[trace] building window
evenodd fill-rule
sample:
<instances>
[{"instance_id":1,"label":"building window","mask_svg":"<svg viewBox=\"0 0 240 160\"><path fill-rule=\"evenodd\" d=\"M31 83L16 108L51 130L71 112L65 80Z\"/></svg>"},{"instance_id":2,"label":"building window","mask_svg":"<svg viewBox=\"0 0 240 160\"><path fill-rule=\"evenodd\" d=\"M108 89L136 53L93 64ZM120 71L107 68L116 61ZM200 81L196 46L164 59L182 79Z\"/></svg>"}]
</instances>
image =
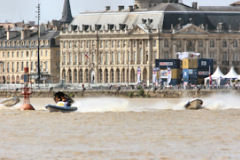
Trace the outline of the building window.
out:
<instances>
[{"instance_id":1,"label":"building window","mask_svg":"<svg viewBox=\"0 0 240 160\"><path fill-rule=\"evenodd\" d=\"M120 61L121 57L121 53L119 51L117 55L117 61L119 65L120 63L121 59Z\"/></svg>"},{"instance_id":2,"label":"building window","mask_svg":"<svg viewBox=\"0 0 240 160\"><path fill-rule=\"evenodd\" d=\"M19 57L19 52L17 52L17 57Z\"/></svg>"},{"instance_id":3,"label":"building window","mask_svg":"<svg viewBox=\"0 0 240 160\"><path fill-rule=\"evenodd\" d=\"M117 39L116 44L117 46L115 47L119 48L120 46L120 41L118 40Z\"/></svg>"},{"instance_id":4,"label":"building window","mask_svg":"<svg viewBox=\"0 0 240 160\"><path fill-rule=\"evenodd\" d=\"M181 48L182 45L181 40L178 40L177 43L177 48Z\"/></svg>"},{"instance_id":5,"label":"building window","mask_svg":"<svg viewBox=\"0 0 240 160\"><path fill-rule=\"evenodd\" d=\"M157 52L155 50L153 53L153 62L156 58Z\"/></svg>"},{"instance_id":6,"label":"building window","mask_svg":"<svg viewBox=\"0 0 240 160\"><path fill-rule=\"evenodd\" d=\"M19 62L17 62L17 66L16 71L19 72Z\"/></svg>"},{"instance_id":7,"label":"building window","mask_svg":"<svg viewBox=\"0 0 240 160\"><path fill-rule=\"evenodd\" d=\"M12 52L12 58L14 58L14 52Z\"/></svg>"},{"instance_id":8,"label":"building window","mask_svg":"<svg viewBox=\"0 0 240 160\"><path fill-rule=\"evenodd\" d=\"M108 48L108 41L105 41L105 48Z\"/></svg>"},{"instance_id":9,"label":"building window","mask_svg":"<svg viewBox=\"0 0 240 160\"><path fill-rule=\"evenodd\" d=\"M133 47L136 47L137 43L135 40L133 43Z\"/></svg>"},{"instance_id":10,"label":"building window","mask_svg":"<svg viewBox=\"0 0 240 160\"><path fill-rule=\"evenodd\" d=\"M133 62L136 62L137 58L137 54L134 50L134 53Z\"/></svg>"},{"instance_id":11,"label":"building window","mask_svg":"<svg viewBox=\"0 0 240 160\"><path fill-rule=\"evenodd\" d=\"M95 52L92 52L92 63L94 63L95 57Z\"/></svg>"},{"instance_id":12,"label":"building window","mask_svg":"<svg viewBox=\"0 0 240 160\"><path fill-rule=\"evenodd\" d=\"M27 50L26 55L26 57L29 57L29 52Z\"/></svg>"},{"instance_id":13,"label":"building window","mask_svg":"<svg viewBox=\"0 0 240 160\"><path fill-rule=\"evenodd\" d=\"M215 41L214 40L210 40L210 48L214 48L215 46Z\"/></svg>"},{"instance_id":14,"label":"building window","mask_svg":"<svg viewBox=\"0 0 240 160\"><path fill-rule=\"evenodd\" d=\"M198 46L201 47L203 47L203 40L199 40L198 42Z\"/></svg>"},{"instance_id":15,"label":"building window","mask_svg":"<svg viewBox=\"0 0 240 160\"><path fill-rule=\"evenodd\" d=\"M100 48L103 48L103 41L100 41Z\"/></svg>"},{"instance_id":16,"label":"building window","mask_svg":"<svg viewBox=\"0 0 240 160\"><path fill-rule=\"evenodd\" d=\"M123 47L127 46L126 45L126 41L125 40L121 43L123 43Z\"/></svg>"},{"instance_id":17,"label":"building window","mask_svg":"<svg viewBox=\"0 0 240 160\"><path fill-rule=\"evenodd\" d=\"M233 61L239 61L239 55L236 51L234 54L233 52Z\"/></svg>"},{"instance_id":18,"label":"building window","mask_svg":"<svg viewBox=\"0 0 240 160\"><path fill-rule=\"evenodd\" d=\"M128 65L131 61L131 55L129 51L127 51L128 59Z\"/></svg>"},{"instance_id":19,"label":"building window","mask_svg":"<svg viewBox=\"0 0 240 160\"><path fill-rule=\"evenodd\" d=\"M89 41L86 41L87 44L86 45L87 48L89 48Z\"/></svg>"},{"instance_id":20,"label":"building window","mask_svg":"<svg viewBox=\"0 0 240 160\"><path fill-rule=\"evenodd\" d=\"M15 72L14 62L12 62L12 72Z\"/></svg>"},{"instance_id":21,"label":"building window","mask_svg":"<svg viewBox=\"0 0 240 160\"><path fill-rule=\"evenodd\" d=\"M68 63L71 64L72 60L72 55L70 51L69 56L69 58Z\"/></svg>"},{"instance_id":22,"label":"building window","mask_svg":"<svg viewBox=\"0 0 240 160\"><path fill-rule=\"evenodd\" d=\"M8 59L10 56L10 52L8 52Z\"/></svg>"},{"instance_id":23,"label":"building window","mask_svg":"<svg viewBox=\"0 0 240 160\"><path fill-rule=\"evenodd\" d=\"M7 71L9 74L10 67L9 62L7 62Z\"/></svg>"},{"instance_id":24,"label":"building window","mask_svg":"<svg viewBox=\"0 0 240 160\"><path fill-rule=\"evenodd\" d=\"M223 52L223 58L222 56L223 60L224 61L228 61L228 56L227 52Z\"/></svg>"},{"instance_id":25,"label":"building window","mask_svg":"<svg viewBox=\"0 0 240 160\"><path fill-rule=\"evenodd\" d=\"M167 48L169 47L169 44L168 40L164 40L164 47Z\"/></svg>"},{"instance_id":26,"label":"building window","mask_svg":"<svg viewBox=\"0 0 240 160\"><path fill-rule=\"evenodd\" d=\"M103 64L103 54L104 53L100 52L100 64Z\"/></svg>"},{"instance_id":27,"label":"building window","mask_svg":"<svg viewBox=\"0 0 240 160\"><path fill-rule=\"evenodd\" d=\"M46 60L45 65L45 71L48 72L48 62Z\"/></svg>"},{"instance_id":28,"label":"building window","mask_svg":"<svg viewBox=\"0 0 240 160\"><path fill-rule=\"evenodd\" d=\"M233 42L233 47L236 48L238 47L238 42L239 41L235 40Z\"/></svg>"},{"instance_id":29,"label":"building window","mask_svg":"<svg viewBox=\"0 0 240 160\"><path fill-rule=\"evenodd\" d=\"M146 52L146 62L148 62L148 56L149 58L148 52Z\"/></svg>"},{"instance_id":30,"label":"building window","mask_svg":"<svg viewBox=\"0 0 240 160\"><path fill-rule=\"evenodd\" d=\"M153 40L153 47L156 47L156 40Z\"/></svg>"},{"instance_id":31,"label":"building window","mask_svg":"<svg viewBox=\"0 0 240 160\"><path fill-rule=\"evenodd\" d=\"M84 63L84 53L82 51L80 54L80 61L83 66Z\"/></svg>"},{"instance_id":32,"label":"building window","mask_svg":"<svg viewBox=\"0 0 240 160\"><path fill-rule=\"evenodd\" d=\"M148 40L145 41L146 47L148 47Z\"/></svg>"},{"instance_id":33,"label":"building window","mask_svg":"<svg viewBox=\"0 0 240 160\"><path fill-rule=\"evenodd\" d=\"M33 68L33 62L31 62L31 67L30 69L32 72Z\"/></svg>"},{"instance_id":34,"label":"building window","mask_svg":"<svg viewBox=\"0 0 240 160\"><path fill-rule=\"evenodd\" d=\"M169 53L168 52L164 52L164 59L168 59L169 57Z\"/></svg>"},{"instance_id":35,"label":"building window","mask_svg":"<svg viewBox=\"0 0 240 160\"><path fill-rule=\"evenodd\" d=\"M115 46L115 41L112 41L112 48L116 47Z\"/></svg>"},{"instance_id":36,"label":"building window","mask_svg":"<svg viewBox=\"0 0 240 160\"><path fill-rule=\"evenodd\" d=\"M45 56L48 57L48 51L46 49L45 54Z\"/></svg>"},{"instance_id":37,"label":"building window","mask_svg":"<svg viewBox=\"0 0 240 160\"><path fill-rule=\"evenodd\" d=\"M106 55L105 64L108 64L108 59L109 53L107 51L106 53L105 57Z\"/></svg>"},{"instance_id":38,"label":"building window","mask_svg":"<svg viewBox=\"0 0 240 160\"><path fill-rule=\"evenodd\" d=\"M112 52L111 57L111 62L114 63L114 52Z\"/></svg>"},{"instance_id":39,"label":"building window","mask_svg":"<svg viewBox=\"0 0 240 160\"><path fill-rule=\"evenodd\" d=\"M227 42L228 41L224 40L222 42L222 47L226 48L227 46Z\"/></svg>"},{"instance_id":40,"label":"building window","mask_svg":"<svg viewBox=\"0 0 240 160\"><path fill-rule=\"evenodd\" d=\"M84 41L81 41L80 46L82 49L84 46Z\"/></svg>"}]
</instances>

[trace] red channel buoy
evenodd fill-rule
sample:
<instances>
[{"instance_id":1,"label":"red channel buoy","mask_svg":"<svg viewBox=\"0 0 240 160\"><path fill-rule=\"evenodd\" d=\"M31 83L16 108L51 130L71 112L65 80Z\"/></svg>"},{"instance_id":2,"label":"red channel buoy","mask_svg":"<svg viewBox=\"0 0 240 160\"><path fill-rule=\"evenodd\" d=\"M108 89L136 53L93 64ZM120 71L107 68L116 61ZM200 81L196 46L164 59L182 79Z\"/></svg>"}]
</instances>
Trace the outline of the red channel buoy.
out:
<instances>
[{"instance_id":1,"label":"red channel buoy","mask_svg":"<svg viewBox=\"0 0 240 160\"><path fill-rule=\"evenodd\" d=\"M32 94L32 89L28 87L29 81L29 70L27 66L25 69L24 67L24 76L23 74L24 82L24 88L22 88L22 93L24 96L24 102L20 109L23 110L35 110L33 106L30 103L30 94Z\"/></svg>"}]
</instances>

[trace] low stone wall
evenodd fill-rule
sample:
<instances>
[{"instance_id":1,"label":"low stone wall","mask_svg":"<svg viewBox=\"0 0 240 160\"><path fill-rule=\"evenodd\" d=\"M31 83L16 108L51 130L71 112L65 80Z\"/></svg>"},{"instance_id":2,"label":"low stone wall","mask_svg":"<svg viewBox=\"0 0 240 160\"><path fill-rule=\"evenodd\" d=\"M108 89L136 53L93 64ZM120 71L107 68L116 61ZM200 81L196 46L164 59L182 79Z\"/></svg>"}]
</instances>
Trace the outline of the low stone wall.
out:
<instances>
[{"instance_id":1,"label":"low stone wall","mask_svg":"<svg viewBox=\"0 0 240 160\"><path fill-rule=\"evenodd\" d=\"M231 93L238 94L240 93L240 91L236 90L185 90L160 90L153 92L155 91L143 90L129 90L125 91L125 90L120 91L112 90L96 90L76 91L70 91L66 90L64 92L72 97L76 98L85 97L101 97L105 96L112 97L110 96L118 97L137 98L137 97L154 98L171 98L192 97L202 97L220 93L225 94ZM30 97L41 98L53 97L53 96L55 92L53 91L34 91L30 96ZM20 97L24 96L20 93L22 92L9 91L0 91L0 97L10 97L16 95Z\"/></svg>"}]
</instances>

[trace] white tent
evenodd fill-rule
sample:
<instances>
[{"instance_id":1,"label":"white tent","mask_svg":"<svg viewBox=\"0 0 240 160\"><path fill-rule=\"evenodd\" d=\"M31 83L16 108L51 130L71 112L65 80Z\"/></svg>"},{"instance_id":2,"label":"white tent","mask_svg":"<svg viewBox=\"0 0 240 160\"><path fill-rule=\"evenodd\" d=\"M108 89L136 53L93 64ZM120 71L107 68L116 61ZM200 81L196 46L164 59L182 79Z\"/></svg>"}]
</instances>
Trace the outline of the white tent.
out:
<instances>
[{"instance_id":1,"label":"white tent","mask_svg":"<svg viewBox=\"0 0 240 160\"><path fill-rule=\"evenodd\" d=\"M230 71L222 78L231 79L237 79L239 76L234 69L234 67L231 67Z\"/></svg>"},{"instance_id":2,"label":"white tent","mask_svg":"<svg viewBox=\"0 0 240 160\"><path fill-rule=\"evenodd\" d=\"M212 80L218 81L217 82L217 84L220 85L221 78L225 77L224 76L224 75L221 71L219 67L220 66L218 66L215 71L211 76ZM211 78L209 77L208 77L204 79L205 84L206 86L207 81Z\"/></svg>"}]
</instances>

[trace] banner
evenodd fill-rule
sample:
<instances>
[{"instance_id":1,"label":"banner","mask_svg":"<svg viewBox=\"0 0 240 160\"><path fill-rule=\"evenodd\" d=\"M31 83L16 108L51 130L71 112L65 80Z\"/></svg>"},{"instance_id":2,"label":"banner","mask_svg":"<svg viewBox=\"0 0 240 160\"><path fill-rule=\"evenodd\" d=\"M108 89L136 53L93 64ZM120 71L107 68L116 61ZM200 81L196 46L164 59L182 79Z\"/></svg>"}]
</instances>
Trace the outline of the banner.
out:
<instances>
[{"instance_id":1,"label":"banner","mask_svg":"<svg viewBox=\"0 0 240 160\"><path fill-rule=\"evenodd\" d=\"M138 84L141 83L141 69L142 68L138 67L137 72L137 82Z\"/></svg>"},{"instance_id":2,"label":"banner","mask_svg":"<svg viewBox=\"0 0 240 160\"><path fill-rule=\"evenodd\" d=\"M171 73L171 69L169 67L167 70L168 74L167 76L167 80L168 86L170 84L172 75Z\"/></svg>"},{"instance_id":3,"label":"banner","mask_svg":"<svg viewBox=\"0 0 240 160\"><path fill-rule=\"evenodd\" d=\"M156 83L157 79L157 69L155 67L153 70L153 77L152 75L153 79L153 84Z\"/></svg>"}]
</instances>

